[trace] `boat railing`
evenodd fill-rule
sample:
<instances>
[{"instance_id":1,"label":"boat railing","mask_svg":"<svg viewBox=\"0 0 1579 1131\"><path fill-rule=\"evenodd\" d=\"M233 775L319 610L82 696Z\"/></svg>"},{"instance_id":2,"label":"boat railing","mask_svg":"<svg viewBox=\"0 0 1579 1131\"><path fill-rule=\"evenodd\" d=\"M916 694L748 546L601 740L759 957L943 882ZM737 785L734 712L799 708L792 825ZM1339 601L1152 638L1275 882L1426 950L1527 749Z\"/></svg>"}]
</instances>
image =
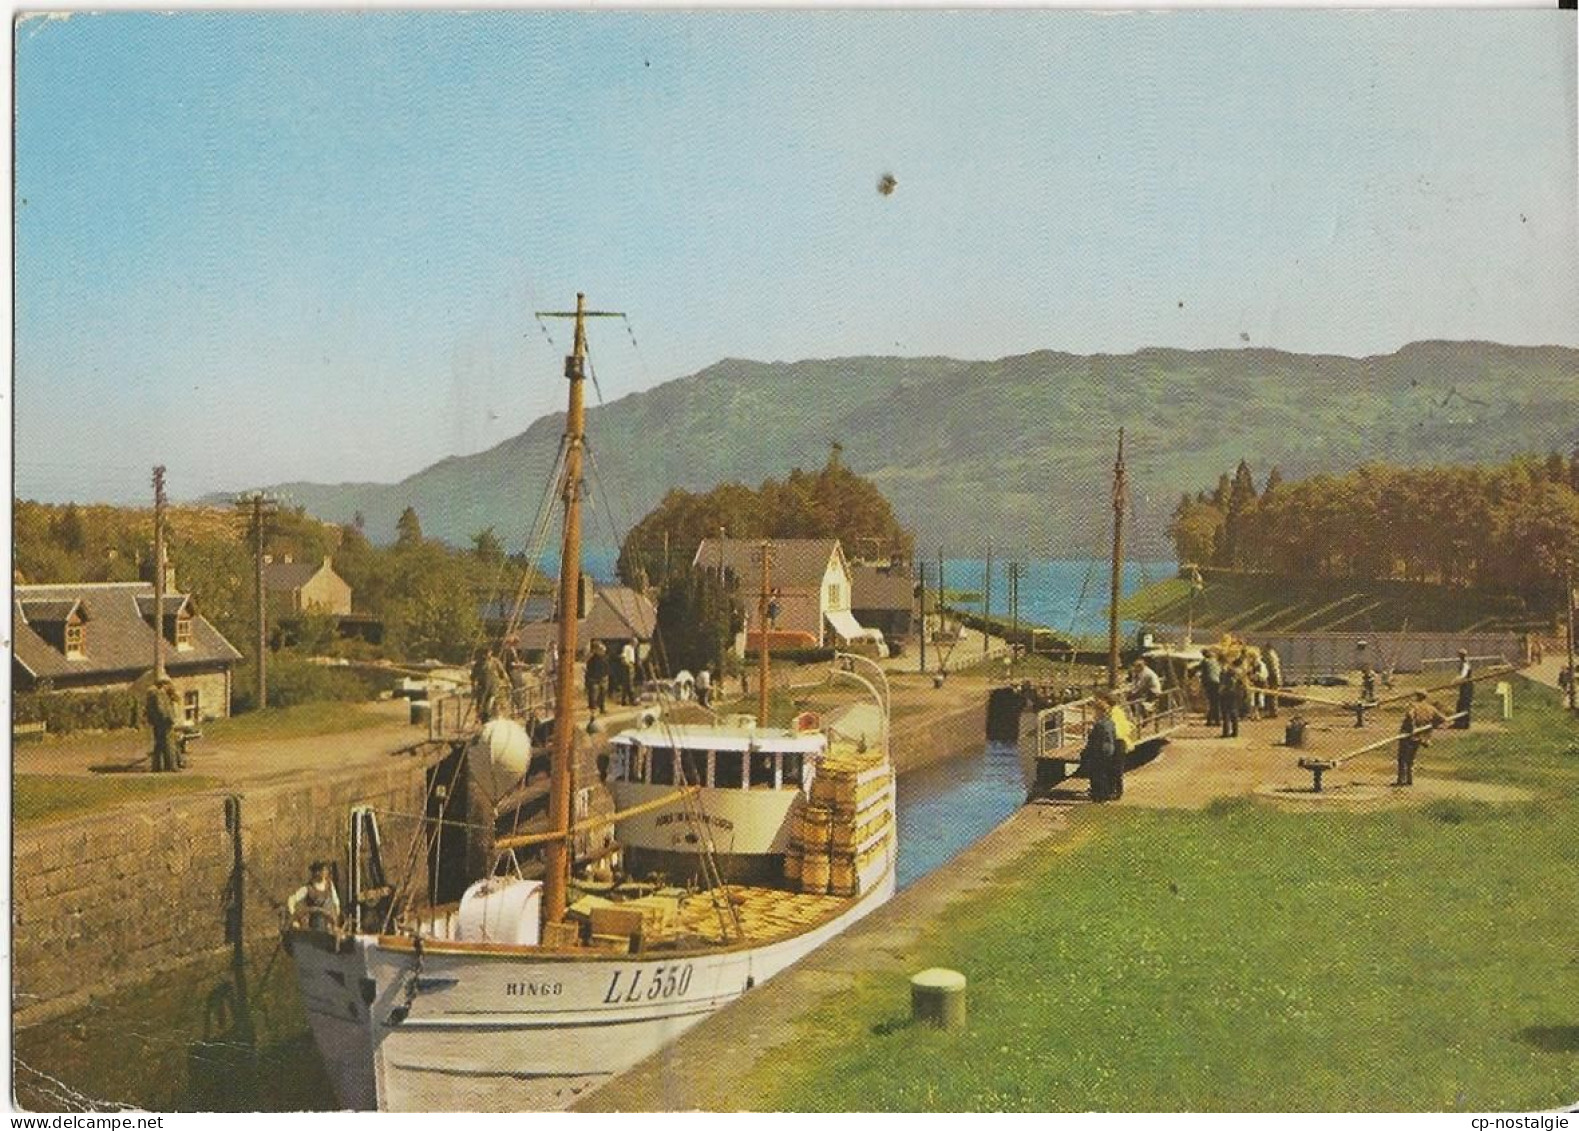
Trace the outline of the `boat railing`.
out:
<instances>
[{"instance_id":1,"label":"boat railing","mask_svg":"<svg viewBox=\"0 0 1579 1131\"><path fill-rule=\"evenodd\" d=\"M1036 716L1036 751L1039 758L1067 758L1069 749L1082 747L1097 716L1095 696L1089 696L1041 709ZM1185 724L1187 707L1182 688L1167 688L1147 707L1128 701L1123 702L1137 742L1166 736Z\"/></svg>"},{"instance_id":2,"label":"boat railing","mask_svg":"<svg viewBox=\"0 0 1579 1131\"><path fill-rule=\"evenodd\" d=\"M468 691L455 691L429 698L428 726L430 740L437 741L467 737L479 727L474 696ZM550 688L545 677L511 685L508 716L526 725L535 716L541 719L550 700Z\"/></svg>"}]
</instances>

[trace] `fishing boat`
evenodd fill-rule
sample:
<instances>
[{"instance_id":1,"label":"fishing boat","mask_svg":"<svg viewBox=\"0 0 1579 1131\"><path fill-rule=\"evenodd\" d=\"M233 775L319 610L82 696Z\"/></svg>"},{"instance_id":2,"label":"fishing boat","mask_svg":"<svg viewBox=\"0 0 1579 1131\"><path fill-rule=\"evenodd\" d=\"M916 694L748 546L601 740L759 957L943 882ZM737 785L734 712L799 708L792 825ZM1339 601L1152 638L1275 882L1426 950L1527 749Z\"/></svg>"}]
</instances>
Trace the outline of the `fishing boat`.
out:
<instances>
[{"instance_id":1,"label":"fishing boat","mask_svg":"<svg viewBox=\"0 0 1579 1131\"><path fill-rule=\"evenodd\" d=\"M888 751L888 696L880 668L860 656L837 657L825 677L873 700L822 717L804 711L789 728L767 726L767 649L760 649L758 714L675 723L661 704L649 708L590 759L588 728L577 726L574 663L557 665L545 831L489 836L485 865L455 902L432 906L390 880L376 811L354 808L342 865L346 913L341 921L290 926L285 933L311 1029L341 1105L358 1109L446 1111L558 1109L642 1059L869 914L893 895L897 852L894 777ZM577 297L574 344L564 369L570 385L561 490L564 513L558 609L577 607L587 318L600 316ZM518 799L531 762L530 738L517 722L491 719L465 747L465 760L475 777ZM558 617L556 656L577 656L577 618ZM613 812L597 812L586 781L588 764L599 765ZM762 623L766 623L771 545L763 544Z\"/></svg>"}]
</instances>

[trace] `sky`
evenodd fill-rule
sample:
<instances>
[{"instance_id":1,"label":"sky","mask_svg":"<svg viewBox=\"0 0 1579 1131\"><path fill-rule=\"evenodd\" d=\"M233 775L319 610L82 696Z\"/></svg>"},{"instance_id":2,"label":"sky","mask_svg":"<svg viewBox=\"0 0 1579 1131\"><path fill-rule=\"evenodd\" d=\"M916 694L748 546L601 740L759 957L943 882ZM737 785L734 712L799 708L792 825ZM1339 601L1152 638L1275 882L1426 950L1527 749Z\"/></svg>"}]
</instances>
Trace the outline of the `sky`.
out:
<instances>
[{"instance_id":1,"label":"sky","mask_svg":"<svg viewBox=\"0 0 1579 1131\"><path fill-rule=\"evenodd\" d=\"M1571 13L1545 12L441 12L116 13L26 20L15 29L14 494L48 501L145 501L150 466L166 464L173 499L287 481L398 480L444 457L490 448L561 405L568 327L532 315L588 302L629 316L593 326L594 404L690 374L725 357L782 360L864 354L993 358L1049 347L1078 353L1252 345L1363 356L1429 337L1579 346L1575 32Z\"/></svg>"}]
</instances>

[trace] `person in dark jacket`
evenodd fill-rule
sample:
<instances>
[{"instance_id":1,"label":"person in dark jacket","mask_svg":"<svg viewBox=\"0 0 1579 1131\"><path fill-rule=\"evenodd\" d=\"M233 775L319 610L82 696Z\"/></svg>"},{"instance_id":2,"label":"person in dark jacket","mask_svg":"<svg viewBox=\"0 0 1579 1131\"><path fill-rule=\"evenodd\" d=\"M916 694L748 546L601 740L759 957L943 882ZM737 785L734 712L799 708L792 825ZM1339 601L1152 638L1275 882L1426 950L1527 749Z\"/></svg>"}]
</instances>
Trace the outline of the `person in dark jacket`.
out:
<instances>
[{"instance_id":1,"label":"person in dark jacket","mask_svg":"<svg viewBox=\"0 0 1579 1131\"><path fill-rule=\"evenodd\" d=\"M1111 701L1105 696L1099 695L1094 700L1094 715L1080 759L1081 765L1090 783L1090 796L1093 801L1107 801L1113 798L1112 786L1113 769L1117 753L1117 738L1111 715Z\"/></svg>"},{"instance_id":2,"label":"person in dark jacket","mask_svg":"<svg viewBox=\"0 0 1579 1131\"><path fill-rule=\"evenodd\" d=\"M179 711L179 704L173 682L167 678L161 678L150 688L145 701L145 712L153 733L152 770L156 772L170 772L181 768L174 733Z\"/></svg>"},{"instance_id":3,"label":"person in dark jacket","mask_svg":"<svg viewBox=\"0 0 1579 1131\"><path fill-rule=\"evenodd\" d=\"M1240 716L1248 700L1249 692L1249 682L1239 660L1225 667L1220 692L1221 738L1238 737Z\"/></svg>"},{"instance_id":4,"label":"person in dark jacket","mask_svg":"<svg viewBox=\"0 0 1579 1131\"><path fill-rule=\"evenodd\" d=\"M593 642L585 667L584 680L589 713L606 714L606 693L609 668L604 648L601 642Z\"/></svg>"},{"instance_id":5,"label":"person in dark jacket","mask_svg":"<svg viewBox=\"0 0 1579 1131\"><path fill-rule=\"evenodd\" d=\"M1200 672L1200 679L1207 706L1206 725L1211 726L1220 724L1220 693L1223 670L1215 649L1204 649Z\"/></svg>"}]
</instances>

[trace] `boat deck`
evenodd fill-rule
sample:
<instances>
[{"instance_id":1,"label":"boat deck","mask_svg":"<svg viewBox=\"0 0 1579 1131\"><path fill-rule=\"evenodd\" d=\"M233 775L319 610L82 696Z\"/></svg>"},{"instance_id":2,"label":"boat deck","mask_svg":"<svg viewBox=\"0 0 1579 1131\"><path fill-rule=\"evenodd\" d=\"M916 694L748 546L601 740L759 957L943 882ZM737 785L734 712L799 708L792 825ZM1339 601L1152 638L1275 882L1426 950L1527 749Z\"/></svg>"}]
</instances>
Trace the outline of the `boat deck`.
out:
<instances>
[{"instance_id":1,"label":"boat deck","mask_svg":"<svg viewBox=\"0 0 1579 1131\"><path fill-rule=\"evenodd\" d=\"M714 943L729 941L763 942L799 932L830 916L851 902L850 896L794 892L779 888L731 884L727 890L745 937L743 941L734 937L734 924L726 910L721 914L713 893L696 893L682 900L678 910L678 927L681 933L697 936ZM724 933L725 923L730 928L727 940Z\"/></svg>"}]
</instances>

